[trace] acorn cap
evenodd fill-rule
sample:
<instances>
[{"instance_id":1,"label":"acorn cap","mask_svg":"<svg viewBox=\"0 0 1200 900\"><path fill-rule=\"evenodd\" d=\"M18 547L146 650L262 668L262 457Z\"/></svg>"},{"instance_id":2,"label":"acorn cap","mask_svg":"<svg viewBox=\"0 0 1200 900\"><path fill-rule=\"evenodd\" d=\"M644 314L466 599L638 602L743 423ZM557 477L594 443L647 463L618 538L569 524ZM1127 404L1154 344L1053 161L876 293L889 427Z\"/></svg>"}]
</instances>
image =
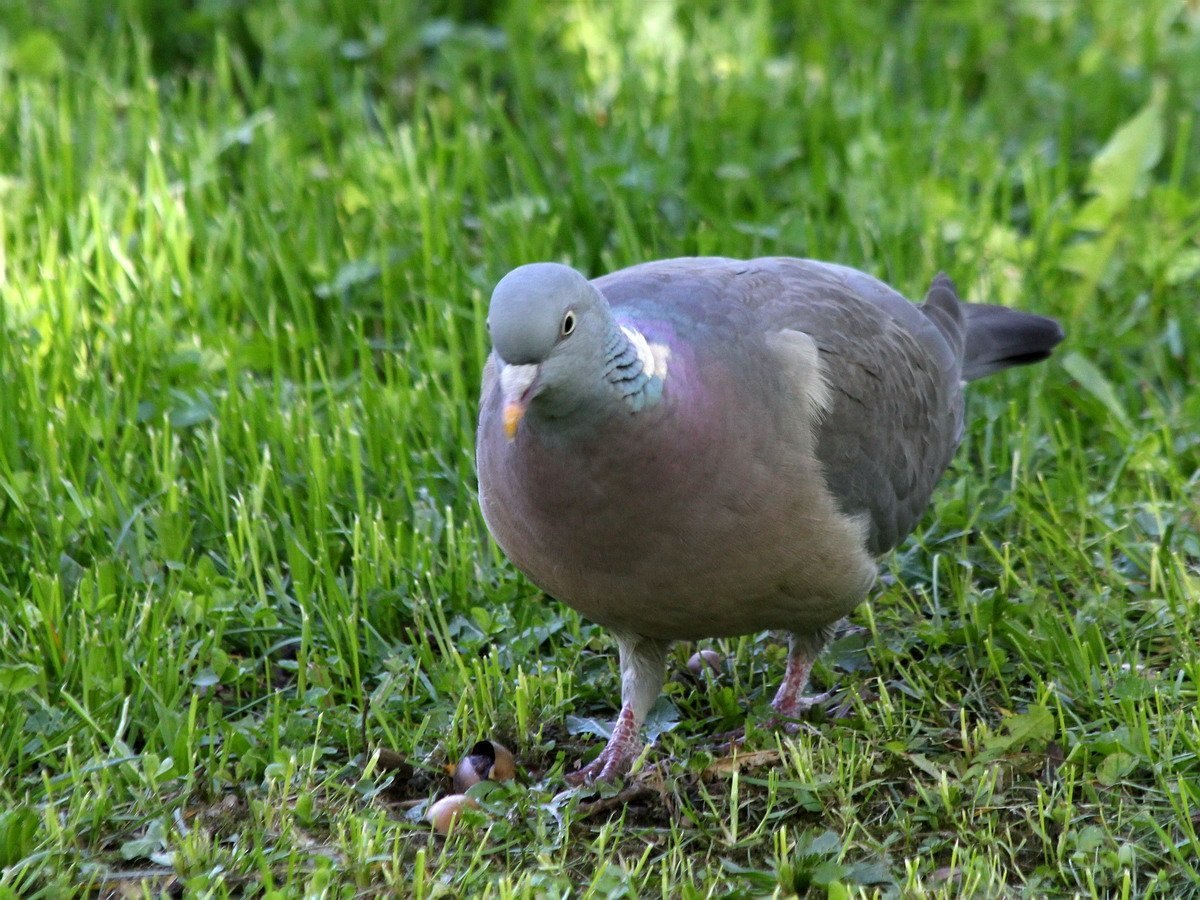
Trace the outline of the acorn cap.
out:
<instances>
[{"instance_id":1,"label":"acorn cap","mask_svg":"<svg viewBox=\"0 0 1200 900\"><path fill-rule=\"evenodd\" d=\"M506 781L515 777L515 759L511 751L497 742L489 740L479 740L460 761L454 772L453 783L455 791L462 792L483 780Z\"/></svg>"}]
</instances>

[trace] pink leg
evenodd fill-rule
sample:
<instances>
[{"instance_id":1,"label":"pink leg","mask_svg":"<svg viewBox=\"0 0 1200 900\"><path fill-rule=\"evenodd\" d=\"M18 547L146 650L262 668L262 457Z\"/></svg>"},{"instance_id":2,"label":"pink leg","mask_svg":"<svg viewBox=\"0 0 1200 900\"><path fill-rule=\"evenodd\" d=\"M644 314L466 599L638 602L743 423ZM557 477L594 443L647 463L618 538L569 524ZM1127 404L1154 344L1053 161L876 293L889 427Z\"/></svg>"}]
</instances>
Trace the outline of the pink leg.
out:
<instances>
[{"instance_id":1,"label":"pink leg","mask_svg":"<svg viewBox=\"0 0 1200 900\"><path fill-rule=\"evenodd\" d=\"M784 678L772 702L772 706L780 716L786 719L800 718L815 704L827 699L828 695L808 696L804 694L813 665L834 631L831 626L814 633L791 633L789 644L789 652Z\"/></svg>"},{"instance_id":2,"label":"pink leg","mask_svg":"<svg viewBox=\"0 0 1200 900\"><path fill-rule=\"evenodd\" d=\"M568 782L577 785L612 781L627 773L641 749L640 728L661 689L665 671L665 659L668 643L638 636L617 634L622 680L622 706L608 743L598 757L588 765L566 776Z\"/></svg>"},{"instance_id":3,"label":"pink leg","mask_svg":"<svg viewBox=\"0 0 1200 900\"><path fill-rule=\"evenodd\" d=\"M611 781L625 774L640 751L639 729L631 706L623 705L615 724L609 741L598 757L588 765L566 776L568 783L578 785Z\"/></svg>"}]
</instances>

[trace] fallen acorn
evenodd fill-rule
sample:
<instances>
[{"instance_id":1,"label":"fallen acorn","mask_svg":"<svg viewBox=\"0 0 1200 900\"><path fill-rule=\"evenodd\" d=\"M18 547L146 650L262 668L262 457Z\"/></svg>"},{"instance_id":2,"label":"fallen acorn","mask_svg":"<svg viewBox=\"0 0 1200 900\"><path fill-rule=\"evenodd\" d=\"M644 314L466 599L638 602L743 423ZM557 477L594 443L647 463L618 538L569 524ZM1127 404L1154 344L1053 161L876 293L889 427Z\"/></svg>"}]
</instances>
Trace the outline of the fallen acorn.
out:
<instances>
[{"instance_id":1,"label":"fallen acorn","mask_svg":"<svg viewBox=\"0 0 1200 900\"><path fill-rule=\"evenodd\" d=\"M515 777L515 759L511 751L499 743L489 740L479 740L461 760L454 771L453 784L455 791L461 793L483 780L506 781Z\"/></svg>"},{"instance_id":2,"label":"fallen acorn","mask_svg":"<svg viewBox=\"0 0 1200 900\"><path fill-rule=\"evenodd\" d=\"M719 675L724 667L724 661L720 654L710 649L702 649L693 654L687 662L687 667L694 677L700 678L706 667L714 675Z\"/></svg>"},{"instance_id":3,"label":"fallen acorn","mask_svg":"<svg viewBox=\"0 0 1200 900\"><path fill-rule=\"evenodd\" d=\"M427 821L431 823L435 831L442 835L447 835L450 831L463 809L478 809L480 804L474 799L461 793L457 793L446 796L432 804L427 810L425 817Z\"/></svg>"}]
</instances>

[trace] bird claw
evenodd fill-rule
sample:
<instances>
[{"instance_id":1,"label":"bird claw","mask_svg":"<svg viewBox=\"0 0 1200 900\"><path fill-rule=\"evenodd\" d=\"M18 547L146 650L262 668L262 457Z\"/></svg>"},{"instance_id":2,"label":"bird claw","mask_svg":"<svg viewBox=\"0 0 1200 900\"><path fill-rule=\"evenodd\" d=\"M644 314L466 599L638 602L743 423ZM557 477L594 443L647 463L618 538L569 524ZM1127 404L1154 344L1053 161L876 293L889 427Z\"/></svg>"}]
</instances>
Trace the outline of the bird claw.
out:
<instances>
[{"instance_id":1,"label":"bird claw","mask_svg":"<svg viewBox=\"0 0 1200 900\"><path fill-rule=\"evenodd\" d=\"M815 736L822 734L820 729L808 722L779 717L774 717L766 723L766 727L790 735L796 735L802 732Z\"/></svg>"},{"instance_id":2,"label":"bird claw","mask_svg":"<svg viewBox=\"0 0 1200 900\"><path fill-rule=\"evenodd\" d=\"M638 727L629 707L623 707L607 744L596 759L589 764L565 776L568 783L577 786L603 782L612 782L628 772L641 749L638 737Z\"/></svg>"},{"instance_id":3,"label":"bird claw","mask_svg":"<svg viewBox=\"0 0 1200 900\"><path fill-rule=\"evenodd\" d=\"M613 782L628 772L637 756L636 750L614 752L610 743L595 760L574 772L568 773L565 777L569 784L576 786Z\"/></svg>"},{"instance_id":4,"label":"bird claw","mask_svg":"<svg viewBox=\"0 0 1200 900\"><path fill-rule=\"evenodd\" d=\"M782 698L778 696L772 701L771 706L780 717L789 718L804 718L813 708L828 702L834 695L834 691L827 691L819 694L789 696Z\"/></svg>"},{"instance_id":5,"label":"bird claw","mask_svg":"<svg viewBox=\"0 0 1200 900\"><path fill-rule=\"evenodd\" d=\"M777 696L771 705L776 714L765 723L766 727L792 734L805 730L815 733L817 729L803 721L813 708L826 703L833 698L834 692L828 691L820 694L797 696L788 696L782 700Z\"/></svg>"}]
</instances>

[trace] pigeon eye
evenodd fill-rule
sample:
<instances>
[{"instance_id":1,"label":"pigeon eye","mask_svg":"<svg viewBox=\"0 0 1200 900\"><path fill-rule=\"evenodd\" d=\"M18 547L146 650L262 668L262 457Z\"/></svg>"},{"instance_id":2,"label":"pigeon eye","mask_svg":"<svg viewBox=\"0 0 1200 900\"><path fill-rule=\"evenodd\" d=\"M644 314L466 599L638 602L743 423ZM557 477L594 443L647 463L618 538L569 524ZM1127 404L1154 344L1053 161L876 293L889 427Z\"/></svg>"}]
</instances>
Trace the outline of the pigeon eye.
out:
<instances>
[{"instance_id":1,"label":"pigeon eye","mask_svg":"<svg viewBox=\"0 0 1200 900\"><path fill-rule=\"evenodd\" d=\"M568 311L564 316L561 327L561 335L564 337L570 335L574 330L576 322L576 318L573 311Z\"/></svg>"}]
</instances>

